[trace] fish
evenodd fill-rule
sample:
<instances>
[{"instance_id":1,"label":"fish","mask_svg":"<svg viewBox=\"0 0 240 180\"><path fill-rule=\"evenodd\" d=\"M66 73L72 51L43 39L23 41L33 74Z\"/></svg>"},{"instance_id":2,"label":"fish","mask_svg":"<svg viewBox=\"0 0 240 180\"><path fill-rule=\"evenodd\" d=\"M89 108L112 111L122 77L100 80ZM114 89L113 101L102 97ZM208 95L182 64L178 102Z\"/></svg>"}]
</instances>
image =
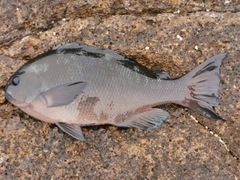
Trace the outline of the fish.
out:
<instances>
[{"instance_id":1,"label":"fish","mask_svg":"<svg viewBox=\"0 0 240 180\"><path fill-rule=\"evenodd\" d=\"M146 130L155 129L161 125L168 118L169 113L158 106L169 103L179 104L192 110L209 119L223 121L225 120L215 112L214 107L219 105L218 95L220 79L220 67L222 62L228 53L220 53L208 59L186 74L178 78L171 78L169 74L163 70L152 70L145 67L132 58L115 50L101 48L75 43L66 43L66 44L54 46L52 49L28 61L15 72L9 79L5 87L5 96L8 101L19 108L26 113L35 118L48 123L54 123L62 130L77 140L86 141L80 127L107 124L121 127L138 128Z\"/></svg>"}]
</instances>

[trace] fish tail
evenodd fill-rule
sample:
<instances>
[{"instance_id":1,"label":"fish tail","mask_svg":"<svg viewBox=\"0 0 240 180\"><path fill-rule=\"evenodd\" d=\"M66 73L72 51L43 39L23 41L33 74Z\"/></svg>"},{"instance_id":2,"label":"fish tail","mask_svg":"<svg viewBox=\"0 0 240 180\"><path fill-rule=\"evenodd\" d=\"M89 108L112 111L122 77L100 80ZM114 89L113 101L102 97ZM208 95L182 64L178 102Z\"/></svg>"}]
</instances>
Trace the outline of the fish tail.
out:
<instances>
[{"instance_id":1,"label":"fish tail","mask_svg":"<svg viewBox=\"0 0 240 180\"><path fill-rule=\"evenodd\" d=\"M219 115L218 116L212 107L216 107L219 103L218 98L218 93L219 85L220 81L219 72L220 67L223 60L226 56L226 53L222 53L214 56L205 61L180 79L183 83L187 85L187 89L191 92L186 95L184 100L180 104L189 108L210 119L224 121Z\"/></svg>"}]
</instances>

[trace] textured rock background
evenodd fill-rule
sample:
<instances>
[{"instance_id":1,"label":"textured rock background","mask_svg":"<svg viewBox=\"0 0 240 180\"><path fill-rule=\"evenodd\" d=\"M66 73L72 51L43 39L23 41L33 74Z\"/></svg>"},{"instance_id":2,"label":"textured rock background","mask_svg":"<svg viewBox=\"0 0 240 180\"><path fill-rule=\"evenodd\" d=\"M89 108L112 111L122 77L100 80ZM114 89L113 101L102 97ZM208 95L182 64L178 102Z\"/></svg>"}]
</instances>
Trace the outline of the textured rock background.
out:
<instances>
[{"instance_id":1,"label":"textured rock background","mask_svg":"<svg viewBox=\"0 0 240 180\"><path fill-rule=\"evenodd\" d=\"M34 0L30 1L0 0L0 153L0 179L145 179L238 179L240 175L240 89L240 5L238 0L205 0L177 0L147 1L111 0L101 1L91 0L87 1L67 0ZM8 78L24 63L30 59L50 49L53 45L67 42L77 42L100 47L111 48L135 58L141 63L152 69L163 69L169 72L171 76L176 77L181 76L209 57L222 52L227 52L228 55L221 67L220 104L216 110L227 122L215 122L203 117L192 111L176 105L167 105L163 107L172 114L166 123L156 130L152 131L144 131L136 129L126 129L109 126L103 126L83 128L83 132L86 138L86 143L77 141L60 131L56 126L33 119L5 100L3 90ZM190 115L196 118L200 123L195 122Z\"/></svg>"}]
</instances>

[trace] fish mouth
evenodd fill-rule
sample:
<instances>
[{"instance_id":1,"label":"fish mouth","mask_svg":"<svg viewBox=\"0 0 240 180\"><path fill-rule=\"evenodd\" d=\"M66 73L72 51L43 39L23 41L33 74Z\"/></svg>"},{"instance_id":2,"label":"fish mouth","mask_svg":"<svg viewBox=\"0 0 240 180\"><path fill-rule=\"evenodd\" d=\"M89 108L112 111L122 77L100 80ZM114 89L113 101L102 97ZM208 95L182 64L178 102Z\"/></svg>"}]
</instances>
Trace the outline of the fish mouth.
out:
<instances>
[{"instance_id":1,"label":"fish mouth","mask_svg":"<svg viewBox=\"0 0 240 180\"><path fill-rule=\"evenodd\" d=\"M19 107L24 107L28 106L28 103L22 102L15 100L6 90L5 92L5 96L8 101L15 105Z\"/></svg>"}]
</instances>

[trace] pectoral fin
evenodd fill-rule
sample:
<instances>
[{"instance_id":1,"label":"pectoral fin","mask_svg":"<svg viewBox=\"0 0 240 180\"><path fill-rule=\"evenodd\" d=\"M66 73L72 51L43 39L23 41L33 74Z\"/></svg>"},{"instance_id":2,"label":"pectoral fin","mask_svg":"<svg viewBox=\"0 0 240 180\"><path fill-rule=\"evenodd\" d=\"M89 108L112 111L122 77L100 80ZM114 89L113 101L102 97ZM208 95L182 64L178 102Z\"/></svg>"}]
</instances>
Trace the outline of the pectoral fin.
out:
<instances>
[{"instance_id":1,"label":"pectoral fin","mask_svg":"<svg viewBox=\"0 0 240 180\"><path fill-rule=\"evenodd\" d=\"M85 137L84 139L80 126L76 124L69 124L58 122L59 123L55 123L58 127L66 133L75 138L78 140L83 141L85 141Z\"/></svg>"},{"instance_id":2,"label":"pectoral fin","mask_svg":"<svg viewBox=\"0 0 240 180\"><path fill-rule=\"evenodd\" d=\"M41 94L42 96L46 101L47 107L52 107L68 105L69 103L73 102L76 97L83 91L87 84L86 82L75 82L77 83L69 84L65 84L57 86Z\"/></svg>"},{"instance_id":3,"label":"pectoral fin","mask_svg":"<svg viewBox=\"0 0 240 180\"><path fill-rule=\"evenodd\" d=\"M116 126L127 127L132 127L149 130L150 129L154 129L161 125L167 118L169 116L168 112L165 111L161 109L159 109L155 108L157 109L152 109L148 111L141 113L135 115L128 118L123 122L121 123L115 124Z\"/></svg>"}]
</instances>

